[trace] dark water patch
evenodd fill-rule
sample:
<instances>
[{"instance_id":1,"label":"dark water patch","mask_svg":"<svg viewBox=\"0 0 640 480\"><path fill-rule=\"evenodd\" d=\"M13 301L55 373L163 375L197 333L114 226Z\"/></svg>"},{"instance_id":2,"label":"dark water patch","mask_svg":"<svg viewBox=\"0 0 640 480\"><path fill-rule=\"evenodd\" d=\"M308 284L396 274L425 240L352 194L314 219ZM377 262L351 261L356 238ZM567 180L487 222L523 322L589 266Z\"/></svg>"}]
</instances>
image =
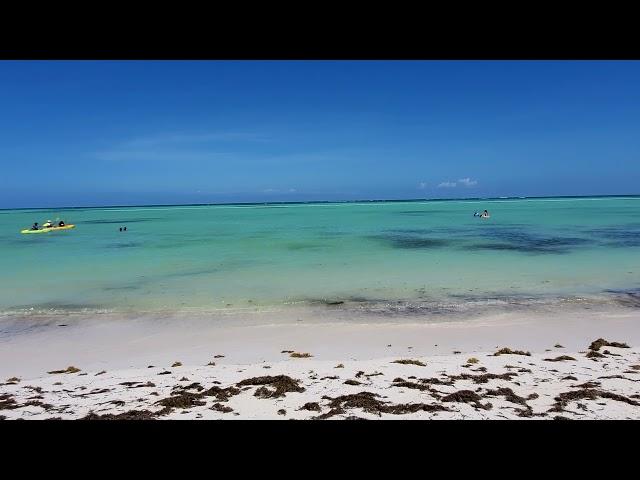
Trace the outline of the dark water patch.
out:
<instances>
[{"instance_id":1,"label":"dark water patch","mask_svg":"<svg viewBox=\"0 0 640 480\"><path fill-rule=\"evenodd\" d=\"M369 236L368 238L383 242L392 247L398 249L406 249L410 250L421 249L433 249L451 246L454 242L450 240L439 238L432 238L411 234L388 233L386 234L382 234Z\"/></svg>"},{"instance_id":2,"label":"dark water patch","mask_svg":"<svg viewBox=\"0 0 640 480\"><path fill-rule=\"evenodd\" d=\"M580 237L560 236L544 236L531 234L521 229L503 228L495 228L484 231L481 236L488 237L491 241L476 242L461 247L466 250L481 250L514 251L522 253L535 254L560 254L569 253L573 248L593 243L588 239Z\"/></svg>"},{"instance_id":3,"label":"dark water patch","mask_svg":"<svg viewBox=\"0 0 640 480\"><path fill-rule=\"evenodd\" d=\"M328 246L324 244L314 243L310 243L297 242L291 243L285 245L286 249L294 251L309 250L320 250L328 248Z\"/></svg>"},{"instance_id":4,"label":"dark water patch","mask_svg":"<svg viewBox=\"0 0 640 480\"><path fill-rule=\"evenodd\" d=\"M629 225L626 225L593 229L588 230L585 232L597 238L604 243L604 245L611 247L640 247L640 227L636 224Z\"/></svg>"},{"instance_id":5,"label":"dark water patch","mask_svg":"<svg viewBox=\"0 0 640 480\"><path fill-rule=\"evenodd\" d=\"M389 234L404 235L422 235L431 234L435 231L432 229L420 228L418 229L390 229L383 231Z\"/></svg>"},{"instance_id":6,"label":"dark water patch","mask_svg":"<svg viewBox=\"0 0 640 480\"><path fill-rule=\"evenodd\" d=\"M107 248L123 249L130 248L135 248L144 246L143 242L138 242L132 241L130 242L120 242L112 244L107 245Z\"/></svg>"},{"instance_id":7,"label":"dark water patch","mask_svg":"<svg viewBox=\"0 0 640 480\"><path fill-rule=\"evenodd\" d=\"M108 291L130 291L137 290L141 288L139 285L125 285L123 286L119 286L105 287L101 290Z\"/></svg>"},{"instance_id":8,"label":"dark water patch","mask_svg":"<svg viewBox=\"0 0 640 480\"><path fill-rule=\"evenodd\" d=\"M83 224L114 224L125 225L131 223L138 223L154 221L162 220L162 218L156 217L150 217L146 218L124 219L115 219L117 220L109 219L99 219L80 221L77 222L78 225Z\"/></svg>"}]
</instances>

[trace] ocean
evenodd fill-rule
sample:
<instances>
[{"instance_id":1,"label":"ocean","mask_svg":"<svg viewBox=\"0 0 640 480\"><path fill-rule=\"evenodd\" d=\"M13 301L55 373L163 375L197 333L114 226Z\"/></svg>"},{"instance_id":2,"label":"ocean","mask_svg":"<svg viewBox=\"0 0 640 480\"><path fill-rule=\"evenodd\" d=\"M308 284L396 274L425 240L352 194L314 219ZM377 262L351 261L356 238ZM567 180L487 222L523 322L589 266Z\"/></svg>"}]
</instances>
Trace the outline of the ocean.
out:
<instances>
[{"instance_id":1,"label":"ocean","mask_svg":"<svg viewBox=\"0 0 640 480\"><path fill-rule=\"evenodd\" d=\"M307 305L330 309L353 308L387 315L456 312L476 308L614 300L637 307L640 282L640 197L546 198L286 204L219 205L0 210L0 314L5 316L76 312L148 313L213 312L288 308ZM77 225L74 230L22 236L20 230L38 222L59 219ZM490 219L475 218L472 213L488 209Z\"/></svg>"}]
</instances>

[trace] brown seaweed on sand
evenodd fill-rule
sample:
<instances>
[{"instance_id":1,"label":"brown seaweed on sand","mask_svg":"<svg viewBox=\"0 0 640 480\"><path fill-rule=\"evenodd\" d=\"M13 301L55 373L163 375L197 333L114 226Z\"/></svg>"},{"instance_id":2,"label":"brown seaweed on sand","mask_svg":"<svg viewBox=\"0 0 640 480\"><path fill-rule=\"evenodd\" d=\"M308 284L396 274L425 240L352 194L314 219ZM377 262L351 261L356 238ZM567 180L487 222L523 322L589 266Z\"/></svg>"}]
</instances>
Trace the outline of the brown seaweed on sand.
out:
<instances>
[{"instance_id":1,"label":"brown seaweed on sand","mask_svg":"<svg viewBox=\"0 0 640 480\"><path fill-rule=\"evenodd\" d=\"M61 374L76 373L81 371L81 370L74 366L70 366L63 370L56 370L47 372L47 373L52 374Z\"/></svg>"},{"instance_id":2,"label":"brown seaweed on sand","mask_svg":"<svg viewBox=\"0 0 640 480\"><path fill-rule=\"evenodd\" d=\"M118 385L123 385L129 388L154 387L156 386L156 385L149 381L148 382L143 384L142 382L133 381L131 382L123 382Z\"/></svg>"},{"instance_id":3,"label":"brown seaweed on sand","mask_svg":"<svg viewBox=\"0 0 640 480\"><path fill-rule=\"evenodd\" d=\"M362 383L356 380L350 379L343 382L343 383L347 385L358 386L356 385L361 385Z\"/></svg>"},{"instance_id":4,"label":"brown seaweed on sand","mask_svg":"<svg viewBox=\"0 0 640 480\"><path fill-rule=\"evenodd\" d=\"M486 373L475 375L464 373L457 375L449 375L448 377L451 383L448 384L452 384L455 380L471 380L477 384L482 384L494 379L505 380L511 381L513 377L519 376L514 372L507 372L503 374ZM424 379L420 381L427 383L432 383L425 381L428 379ZM443 382L439 382L446 385L447 383Z\"/></svg>"},{"instance_id":5,"label":"brown seaweed on sand","mask_svg":"<svg viewBox=\"0 0 640 480\"><path fill-rule=\"evenodd\" d=\"M15 401L15 400L12 395L8 394L0 394L0 410L9 410L13 409L18 408L18 406Z\"/></svg>"},{"instance_id":6,"label":"brown seaweed on sand","mask_svg":"<svg viewBox=\"0 0 640 480\"><path fill-rule=\"evenodd\" d=\"M109 414L101 415L91 412L80 420L152 420L157 417L157 413L152 412L147 410L130 410L132 411L125 412L118 414Z\"/></svg>"},{"instance_id":7,"label":"brown seaweed on sand","mask_svg":"<svg viewBox=\"0 0 640 480\"><path fill-rule=\"evenodd\" d=\"M487 390L486 395L489 396L503 396L506 401L528 407L526 401L528 400L524 398L517 395L509 388L499 388L494 390ZM537 394L536 397L532 397L537 399Z\"/></svg>"},{"instance_id":8,"label":"brown seaweed on sand","mask_svg":"<svg viewBox=\"0 0 640 480\"><path fill-rule=\"evenodd\" d=\"M315 417L318 419L330 418L332 416L345 413L347 409L359 408L368 413L379 415L385 413L397 415L422 411L432 412L435 411L449 411L449 409L441 405L417 403L413 404L389 404L378 399L379 395L371 392L361 392L356 394L344 395L334 398L325 396L322 398L330 400L328 407L332 408L328 413Z\"/></svg>"},{"instance_id":9,"label":"brown seaweed on sand","mask_svg":"<svg viewBox=\"0 0 640 480\"><path fill-rule=\"evenodd\" d=\"M220 402L226 402L231 397L236 395L240 393L240 389L232 386L226 388L222 388L215 385L200 394L203 396L213 396Z\"/></svg>"},{"instance_id":10,"label":"brown seaweed on sand","mask_svg":"<svg viewBox=\"0 0 640 480\"><path fill-rule=\"evenodd\" d=\"M292 352L294 353L290 353L290 357L295 358L308 358L312 357L312 355L308 353Z\"/></svg>"},{"instance_id":11,"label":"brown seaweed on sand","mask_svg":"<svg viewBox=\"0 0 640 480\"><path fill-rule=\"evenodd\" d=\"M594 350L591 350L585 355L587 359L588 358L594 359L597 358L606 358L606 356Z\"/></svg>"},{"instance_id":12,"label":"brown seaweed on sand","mask_svg":"<svg viewBox=\"0 0 640 480\"><path fill-rule=\"evenodd\" d=\"M210 409L224 413L228 413L233 412L233 409L220 403L214 403Z\"/></svg>"},{"instance_id":13,"label":"brown seaweed on sand","mask_svg":"<svg viewBox=\"0 0 640 480\"><path fill-rule=\"evenodd\" d=\"M204 387L198 382L194 382L190 384L185 386L179 385L174 386L172 390L173 391L183 391L192 390L194 389L200 392L200 391L204 390ZM151 386L156 386L152 384L151 384Z\"/></svg>"},{"instance_id":14,"label":"brown seaweed on sand","mask_svg":"<svg viewBox=\"0 0 640 480\"><path fill-rule=\"evenodd\" d=\"M513 350L507 347L505 347L493 353L493 356L498 356L507 354L516 355L520 355L529 356L532 354L531 353L527 351L528 352L517 350Z\"/></svg>"},{"instance_id":15,"label":"brown seaweed on sand","mask_svg":"<svg viewBox=\"0 0 640 480\"><path fill-rule=\"evenodd\" d=\"M544 361L555 362L570 360L571 360L575 361L576 359L570 356L566 355L562 355L555 358L548 358L544 359Z\"/></svg>"},{"instance_id":16,"label":"brown seaweed on sand","mask_svg":"<svg viewBox=\"0 0 640 480\"><path fill-rule=\"evenodd\" d=\"M300 393L305 391L305 388L299 385L299 381L291 378L285 375L280 375L276 376L268 376L256 377L243 380L236 384L238 387L249 386L263 386L257 390L254 395L263 398L276 398L284 396L289 392L296 392ZM273 390L266 388L267 385L275 389Z\"/></svg>"},{"instance_id":17,"label":"brown seaweed on sand","mask_svg":"<svg viewBox=\"0 0 640 480\"><path fill-rule=\"evenodd\" d=\"M461 390L445 396L440 400L443 402L451 402L468 403L472 404L477 408L489 410L493 406L489 403L482 405L479 401L483 398L476 393L470 390Z\"/></svg>"},{"instance_id":18,"label":"brown seaweed on sand","mask_svg":"<svg viewBox=\"0 0 640 480\"><path fill-rule=\"evenodd\" d=\"M155 404L161 405L170 409L177 408L185 409L194 407L195 406L200 406L205 405L205 402L200 400L203 395L201 394L196 394L187 392L183 392L183 393L165 398L157 401Z\"/></svg>"},{"instance_id":19,"label":"brown seaweed on sand","mask_svg":"<svg viewBox=\"0 0 640 480\"><path fill-rule=\"evenodd\" d=\"M408 359L403 359L399 360L396 360L390 363L406 364L415 365L423 367L427 365L418 360Z\"/></svg>"},{"instance_id":20,"label":"brown seaweed on sand","mask_svg":"<svg viewBox=\"0 0 640 480\"><path fill-rule=\"evenodd\" d=\"M299 408L299 410L303 410L314 411L320 412L321 410L319 403L315 402L308 402Z\"/></svg>"},{"instance_id":21,"label":"brown seaweed on sand","mask_svg":"<svg viewBox=\"0 0 640 480\"><path fill-rule=\"evenodd\" d=\"M552 408L549 411L561 412L571 401L586 400L595 400L601 398L609 399L635 406L640 406L640 403L625 396L606 391L593 388L584 388L580 390L564 392L553 398L556 402Z\"/></svg>"},{"instance_id":22,"label":"brown seaweed on sand","mask_svg":"<svg viewBox=\"0 0 640 480\"><path fill-rule=\"evenodd\" d=\"M621 348L630 348L626 343L614 342L610 342L604 339L600 338L591 343L588 349L594 351L598 351L601 347L605 346Z\"/></svg>"},{"instance_id":23,"label":"brown seaweed on sand","mask_svg":"<svg viewBox=\"0 0 640 480\"><path fill-rule=\"evenodd\" d=\"M414 390L420 390L422 391L427 390L431 390L431 387L428 385L424 385L420 383L418 383L402 381L403 382L395 382L390 386L394 387L405 388L410 388Z\"/></svg>"}]
</instances>

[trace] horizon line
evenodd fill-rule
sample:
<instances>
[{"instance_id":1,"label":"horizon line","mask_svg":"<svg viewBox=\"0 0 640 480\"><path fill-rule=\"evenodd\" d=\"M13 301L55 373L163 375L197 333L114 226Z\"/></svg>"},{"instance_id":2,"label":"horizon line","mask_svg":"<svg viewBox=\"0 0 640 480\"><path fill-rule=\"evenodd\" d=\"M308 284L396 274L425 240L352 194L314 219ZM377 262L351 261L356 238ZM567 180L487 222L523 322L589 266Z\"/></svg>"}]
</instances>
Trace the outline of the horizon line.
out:
<instances>
[{"instance_id":1,"label":"horizon line","mask_svg":"<svg viewBox=\"0 0 640 480\"><path fill-rule=\"evenodd\" d=\"M536 196L511 196L489 197L467 197L445 198L417 198L395 199L370 199L348 200L324 200L302 201L278 201L256 202L231 202L209 203L188 203L166 204L140 204L118 205L78 206L25 207L5 208L0 208L0 211L23 210L71 209L125 208L136 207L161 207L184 206L240 206L273 205L313 204L350 203L378 203L401 202L434 201L486 200L519 200L523 199L582 198L613 198L640 197L640 194L613 194L609 195L558 195Z\"/></svg>"}]
</instances>

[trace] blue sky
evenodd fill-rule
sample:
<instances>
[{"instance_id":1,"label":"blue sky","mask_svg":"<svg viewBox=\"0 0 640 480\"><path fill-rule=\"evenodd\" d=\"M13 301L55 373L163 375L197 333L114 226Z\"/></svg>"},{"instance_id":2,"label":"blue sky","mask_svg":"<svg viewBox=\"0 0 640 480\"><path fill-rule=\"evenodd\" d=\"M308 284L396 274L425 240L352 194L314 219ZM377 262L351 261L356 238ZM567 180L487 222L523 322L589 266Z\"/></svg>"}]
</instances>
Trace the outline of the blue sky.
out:
<instances>
[{"instance_id":1,"label":"blue sky","mask_svg":"<svg viewBox=\"0 0 640 480\"><path fill-rule=\"evenodd\" d=\"M640 194L640 62L591 61L155 61L0 61L0 159L3 183L0 193L0 208L39 206L373 199L390 198L441 198L474 196Z\"/></svg>"}]
</instances>

